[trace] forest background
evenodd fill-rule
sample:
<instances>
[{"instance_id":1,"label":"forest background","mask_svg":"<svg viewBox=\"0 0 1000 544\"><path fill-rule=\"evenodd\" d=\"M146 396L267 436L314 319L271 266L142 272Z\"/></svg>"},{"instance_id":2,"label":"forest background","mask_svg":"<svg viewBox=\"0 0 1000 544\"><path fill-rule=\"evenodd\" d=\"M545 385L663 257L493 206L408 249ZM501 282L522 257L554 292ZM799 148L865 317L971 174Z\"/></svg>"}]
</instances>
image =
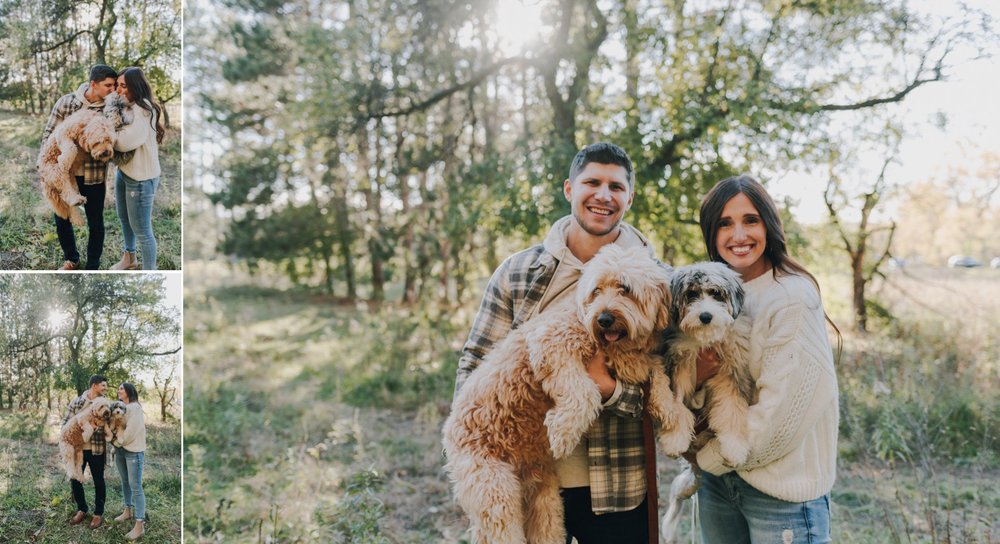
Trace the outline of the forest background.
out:
<instances>
[{"instance_id":1,"label":"forest background","mask_svg":"<svg viewBox=\"0 0 1000 544\"><path fill-rule=\"evenodd\" d=\"M1000 254L997 156L987 143L996 128L994 103L961 103L957 94L929 108L913 108L927 93L991 68L999 44L995 9L988 4L845 0L730 2L565 1L351 1L224 0L188 6L185 19L186 121L185 205L187 246L185 467L186 535L200 543L228 537L357 542L461 541L467 526L441 471L440 426L449 408L457 360L486 279L505 256L538 240L568 208L560 190L574 152L585 143L606 139L624 146L637 165L636 201L626 219L652 238L659 258L677 266L705 258L697 226L697 204L716 180L749 171L780 196L792 252L819 276L826 307L845 335L838 367L841 392L840 478L832 494L837 542L989 542L997 537L1000 494L988 484L1000 475L999 318L1000 270L946 268L950 254L970 255L984 263ZM953 144L937 167L912 171L912 145L929 140ZM660 484L667 486L677 465L661 458ZM958 123L958 105L979 121ZM790 197L795 180L803 181L799 199Z\"/></svg>"},{"instance_id":2,"label":"forest background","mask_svg":"<svg viewBox=\"0 0 1000 544\"><path fill-rule=\"evenodd\" d=\"M108 379L107 397L117 401L116 389L123 381L135 384L145 416L147 443L143 481L150 521L146 536L159 542L181 542L181 400L180 396L181 326L180 306L181 282L180 274L32 274L0 273L0 440L0 542L79 543L120 542L132 525L109 522L122 511L121 484L113 462L104 470L107 492L105 525L93 531L86 524L74 526L68 523L77 510L58 451L59 435L68 404L89 388L89 376L99 373ZM84 486L91 514L96 506L92 478L88 470Z\"/></svg>"}]
</instances>

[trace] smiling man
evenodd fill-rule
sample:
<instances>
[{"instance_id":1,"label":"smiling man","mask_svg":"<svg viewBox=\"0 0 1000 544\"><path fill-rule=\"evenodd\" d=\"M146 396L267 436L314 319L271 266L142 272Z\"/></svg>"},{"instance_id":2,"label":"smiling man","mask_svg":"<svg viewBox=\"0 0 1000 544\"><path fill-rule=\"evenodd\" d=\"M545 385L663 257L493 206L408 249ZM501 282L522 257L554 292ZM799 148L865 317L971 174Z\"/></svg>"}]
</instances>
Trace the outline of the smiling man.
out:
<instances>
[{"instance_id":1,"label":"smiling man","mask_svg":"<svg viewBox=\"0 0 1000 544\"><path fill-rule=\"evenodd\" d=\"M560 302L571 298L583 266L606 244L617 244L624 247L645 247L652 253L649 242L635 229L622 221L634 198L634 168L626 152L615 144L597 143L583 148L574 158L567 178L563 183L564 195L571 204L571 215L560 219L552 227L543 243L515 254L504 261L491 278L458 365L456 392L496 343L525 322ZM563 500L568 541L575 537L580 544L615 542L622 543L642 543L648 541L642 424L642 395L639 387L618 382L608 371L600 351L588 365L588 372L601 391L605 406L599 419L570 456L556 462Z\"/></svg>"}]
</instances>

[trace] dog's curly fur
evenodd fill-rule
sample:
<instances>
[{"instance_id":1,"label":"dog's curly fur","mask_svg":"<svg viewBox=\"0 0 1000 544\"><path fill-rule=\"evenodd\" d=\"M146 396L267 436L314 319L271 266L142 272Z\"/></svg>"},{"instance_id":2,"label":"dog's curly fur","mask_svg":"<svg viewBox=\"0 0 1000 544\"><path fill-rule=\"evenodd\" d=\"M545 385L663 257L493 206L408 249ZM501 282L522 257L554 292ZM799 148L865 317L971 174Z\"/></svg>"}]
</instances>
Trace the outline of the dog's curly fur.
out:
<instances>
[{"instance_id":1,"label":"dog's curly fur","mask_svg":"<svg viewBox=\"0 0 1000 544\"><path fill-rule=\"evenodd\" d=\"M73 174L85 159L85 152L97 161L106 161L113 157L116 123L125 123L119 97L107 101L104 111L83 108L64 119L53 131L42 145L37 164L40 180L44 193L52 208L59 217L70 220L74 225L84 225L84 220L77 207L86 203L86 198L80 194Z\"/></svg>"},{"instance_id":2,"label":"dog's curly fur","mask_svg":"<svg viewBox=\"0 0 1000 544\"><path fill-rule=\"evenodd\" d=\"M671 275L671 327L664 332L659 352L665 355L672 386L677 399L690 407L697 389L697 361L699 352L706 348L714 349L720 366L717 373L704 382L705 396L704 405L710 432L697 436L692 447L697 450L714 434L718 439L721 454L728 465L735 466L744 463L750 451L747 430L747 412L754 395L754 384L748 365L749 336L751 328L750 318L742 312L744 293L740 275L722 263L701 263L678 268ZM700 474L685 462L683 471L673 481L667 510L660 530L667 543L675 542L681 502L692 495L700 485Z\"/></svg>"},{"instance_id":3,"label":"dog's curly fur","mask_svg":"<svg viewBox=\"0 0 1000 544\"><path fill-rule=\"evenodd\" d=\"M562 504L554 460L570 454L601 411L601 393L586 372L586 365L599 349L604 350L610 372L623 382L638 384L651 381L649 408L661 427L660 441L670 455L685 452L691 439L680 420L692 414L674 401L660 359L650 354L660 331L668 325L669 275L642 248L624 249L609 244L586 265L576 288L574 301L549 310L510 333L496 345L458 393L443 429L443 442L447 459L445 469L453 482L456 499L470 518L475 541L496 544L504 543L561 544L565 541Z\"/></svg>"},{"instance_id":4,"label":"dog's curly fur","mask_svg":"<svg viewBox=\"0 0 1000 544\"><path fill-rule=\"evenodd\" d=\"M83 467L83 447L91 438L96 429L104 428L106 433L110 435L109 424L112 412L110 402L105 397L96 397L86 407L69 419L62 428L59 443L60 459L69 478L80 482L84 482Z\"/></svg>"}]
</instances>

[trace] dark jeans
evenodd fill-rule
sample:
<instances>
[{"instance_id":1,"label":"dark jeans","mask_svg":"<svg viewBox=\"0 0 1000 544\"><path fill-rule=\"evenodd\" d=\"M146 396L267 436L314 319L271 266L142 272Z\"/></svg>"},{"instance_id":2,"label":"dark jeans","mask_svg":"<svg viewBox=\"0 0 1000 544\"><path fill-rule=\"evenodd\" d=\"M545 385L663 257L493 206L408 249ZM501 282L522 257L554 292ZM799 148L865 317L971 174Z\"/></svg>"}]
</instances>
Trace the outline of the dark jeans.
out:
<instances>
[{"instance_id":1,"label":"dark jeans","mask_svg":"<svg viewBox=\"0 0 1000 544\"><path fill-rule=\"evenodd\" d=\"M83 450L83 469L89 464L95 488L95 508L93 514L96 516L103 516L106 496L106 489L104 475L104 471L106 459L106 454L97 455L93 455L90 450ZM73 497L79 511L88 512L88 506L86 500L83 484L75 480L70 479Z\"/></svg>"},{"instance_id":2,"label":"dark jeans","mask_svg":"<svg viewBox=\"0 0 1000 544\"><path fill-rule=\"evenodd\" d=\"M88 230L87 259L85 269L90 270L98 270L103 250L105 234L104 219L104 202L106 190L106 183L85 185L82 176L77 176L76 181L81 195L87 198L84 209L87 220ZM77 247L72 223L54 214L57 234L65 260L77 263L81 260Z\"/></svg>"},{"instance_id":3,"label":"dark jeans","mask_svg":"<svg viewBox=\"0 0 1000 544\"><path fill-rule=\"evenodd\" d=\"M575 537L579 544L604 544L608 543L625 544L647 544L649 539L648 532L647 505L645 500L633 510L599 515L593 514L589 488L570 488L561 490L565 513L564 521L567 535L567 544Z\"/></svg>"}]
</instances>

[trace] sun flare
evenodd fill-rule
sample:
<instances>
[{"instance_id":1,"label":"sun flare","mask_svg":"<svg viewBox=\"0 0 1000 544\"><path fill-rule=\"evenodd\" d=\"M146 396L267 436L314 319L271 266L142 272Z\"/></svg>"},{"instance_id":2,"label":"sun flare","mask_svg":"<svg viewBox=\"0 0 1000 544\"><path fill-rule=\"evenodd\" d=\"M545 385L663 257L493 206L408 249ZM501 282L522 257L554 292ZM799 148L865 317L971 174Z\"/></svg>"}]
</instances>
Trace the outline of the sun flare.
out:
<instances>
[{"instance_id":1,"label":"sun flare","mask_svg":"<svg viewBox=\"0 0 1000 544\"><path fill-rule=\"evenodd\" d=\"M542 12L542 0L498 0L496 8L496 31L498 35L500 48L508 55L524 53L532 45L537 41L543 29Z\"/></svg>"},{"instance_id":2,"label":"sun flare","mask_svg":"<svg viewBox=\"0 0 1000 544\"><path fill-rule=\"evenodd\" d=\"M47 320L46 320L50 330L57 330L63 327L68 322L69 318L68 312L61 310L51 310L48 315Z\"/></svg>"}]
</instances>

